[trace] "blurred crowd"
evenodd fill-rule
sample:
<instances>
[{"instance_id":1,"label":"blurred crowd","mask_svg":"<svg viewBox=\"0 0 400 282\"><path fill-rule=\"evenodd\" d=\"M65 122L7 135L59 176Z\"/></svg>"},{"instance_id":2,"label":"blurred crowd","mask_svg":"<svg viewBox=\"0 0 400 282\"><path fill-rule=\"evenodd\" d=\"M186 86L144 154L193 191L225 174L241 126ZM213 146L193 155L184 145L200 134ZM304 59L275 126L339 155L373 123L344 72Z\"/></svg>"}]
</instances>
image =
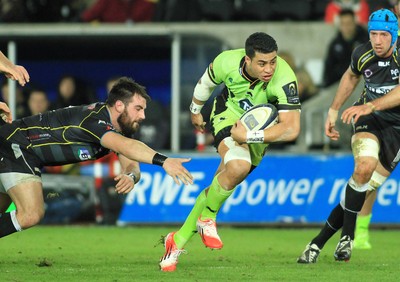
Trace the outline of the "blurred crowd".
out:
<instances>
[{"instance_id":1,"label":"blurred crowd","mask_svg":"<svg viewBox=\"0 0 400 282\"><path fill-rule=\"evenodd\" d=\"M16 23L21 22L105 22L113 23L120 22L132 23L137 22L150 22L167 21L171 22L192 21L280 21L284 20L317 21L323 20L328 23L336 22L338 13L343 7L350 8L355 12L358 20L363 24L367 22L370 10L375 10L382 7L392 7L394 0L261 0L0 0L0 22Z\"/></svg>"},{"instance_id":2,"label":"blurred crowd","mask_svg":"<svg viewBox=\"0 0 400 282\"><path fill-rule=\"evenodd\" d=\"M0 0L0 23L39 23L58 22L71 23L75 22L106 23L162 22L205 21L320 21L337 28L337 33L327 47L323 65L323 73L321 81L315 81L304 61L297 57L288 49L279 51L279 55L285 59L295 71L298 79L300 100L304 102L318 95L321 90L337 83L350 62L351 51L360 43L369 39L365 26L370 12L379 8L392 8L398 0L68 0ZM23 89L17 88L17 118L51 109L94 102L101 96L85 79L76 77L72 74L67 74L59 79L58 89L49 90L53 95L48 96L43 87L35 85ZM157 101L153 101L148 110L147 118L137 136L156 149L169 149L169 109ZM211 146L213 140L208 136L201 138L192 132L192 138L183 138L182 149L192 149L198 147L198 140L205 140L201 146ZM3 101L8 102L8 85L3 82L1 86L1 97ZM115 77L111 77L107 83L111 84ZM185 95L192 96L189 90ZM110 89L105 84L103 89ZM192 127L189 122L186 127Z\"/></svg>"},{"instance_id":3,"label":"blurred crowd","mask_svg":"<svg viewBox=\"0 0 400 282\"><path fill-rule=\"evenodd\" d=\"M351 52L360 43L369 39L365 26L370 12L379 8L392 8L398 0L68 0L0 0L0 23L40 23L57 22L72 23L76 22L107 23L161 22L206 21L320 21L337 28L337 33L327 47L323 65L323 73L321 81L315 81L304 61L297 57L288 49L279 51L279 55L285 59L295 71L298 79L300 100L304 102L318 95L320 90L331 86L338 82L342 74L349 65ZM34 85L22 90L17 87L17 118L49 109L94 102L101 96L85 79L76 77L72 74L67 74L59 79L58 89L47 90L56 96L47 94L43 87ZM157 149L169 149L169 109L157 101L153 101L146 119L137 137ZM199 140L203 140L202 148L212 145L212 137L200 138L192 131L191 136L183 138L182 149L192 149L198 147ZM3 82L1 86L1 97L3 101L8 102L8 85ZM107 83L114 81L111 76ZM105 84L103 89L110 89ZM189 122L186 127L192 127Z\"/></svg>"}]
</instances>

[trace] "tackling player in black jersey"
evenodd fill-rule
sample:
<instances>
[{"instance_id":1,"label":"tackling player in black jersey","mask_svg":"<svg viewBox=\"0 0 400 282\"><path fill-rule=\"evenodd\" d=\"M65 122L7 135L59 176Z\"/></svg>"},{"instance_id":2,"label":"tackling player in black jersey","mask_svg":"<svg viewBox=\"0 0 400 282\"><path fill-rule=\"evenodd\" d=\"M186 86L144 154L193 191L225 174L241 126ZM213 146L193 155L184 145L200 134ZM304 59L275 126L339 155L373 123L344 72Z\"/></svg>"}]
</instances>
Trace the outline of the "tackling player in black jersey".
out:
<instances>
[{"instance_id":1,"label":"tackling player in black jersey","mask_svg":"<svg viewBox=\"0 0 400 282\"><path fill-rule=\"evenodd\" d=\"M113 151L118 154L122 169L122 173L115 178L117 193L129 193L140 178L139 162L162 166L166 173L173 177L178 185L181 180L184 184L193 183L192 176L182 164L191 160L182 158L170 158L160 154L141 142L130 138L138 128L141 121L145 119L145 109L150 98L143 87L129 78L123 77L116 82L110 92L106 103L97 103L89 105L64 108L20 119L10 123L4 123L0 128L0 201L0 238L28 228L37 224L44 215L44 204L41 177L42 166L59 165L97 159ZM16 211L4 213L12 200L16 206Z\"/></svg>"}]
</instances>

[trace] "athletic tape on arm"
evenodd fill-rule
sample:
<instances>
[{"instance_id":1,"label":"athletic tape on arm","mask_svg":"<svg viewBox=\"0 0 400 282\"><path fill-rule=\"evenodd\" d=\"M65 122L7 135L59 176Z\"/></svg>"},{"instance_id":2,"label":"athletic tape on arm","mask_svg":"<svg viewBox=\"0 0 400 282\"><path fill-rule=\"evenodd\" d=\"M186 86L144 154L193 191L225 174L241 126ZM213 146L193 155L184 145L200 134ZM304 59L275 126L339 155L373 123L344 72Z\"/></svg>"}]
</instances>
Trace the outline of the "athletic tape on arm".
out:
<instances>
[{"instance_id":1,"label":"athletic tape on arm","mask_svg":"<svg viewBox=\"0 0 400 282\"><path fill-rule=\"evenodd\" d=\"M209 99L212 93L212 92L217 85L211 80L208 74L208 73L207 69L204 74L202 76L199 81L196 85L194 91L194 96L197 100L205 102Z\"/></svg>"}]
</instances>

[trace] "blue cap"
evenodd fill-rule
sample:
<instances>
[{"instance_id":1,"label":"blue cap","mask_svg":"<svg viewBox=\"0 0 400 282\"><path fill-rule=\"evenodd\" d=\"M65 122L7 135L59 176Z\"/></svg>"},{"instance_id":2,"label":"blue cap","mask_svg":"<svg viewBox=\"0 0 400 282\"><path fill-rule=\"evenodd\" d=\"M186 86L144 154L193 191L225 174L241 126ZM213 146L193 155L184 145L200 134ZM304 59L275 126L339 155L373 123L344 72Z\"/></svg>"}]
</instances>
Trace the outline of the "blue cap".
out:
<instances>
[{"instance_id":1,"label":"blue cap","mask_svg":"<svg viewBox=\"0 0 400 282\"><path fill-rule=\"evenodd\" d=\"M394 13L387 9L381 9L372 13L369 18L368 27L368 32L369 34L371 30L375 30L386 31L390 33L392 37L391 46L393 46L397 40L398 34L398 21L397 17Z\"/></svg>"}]
</instances>

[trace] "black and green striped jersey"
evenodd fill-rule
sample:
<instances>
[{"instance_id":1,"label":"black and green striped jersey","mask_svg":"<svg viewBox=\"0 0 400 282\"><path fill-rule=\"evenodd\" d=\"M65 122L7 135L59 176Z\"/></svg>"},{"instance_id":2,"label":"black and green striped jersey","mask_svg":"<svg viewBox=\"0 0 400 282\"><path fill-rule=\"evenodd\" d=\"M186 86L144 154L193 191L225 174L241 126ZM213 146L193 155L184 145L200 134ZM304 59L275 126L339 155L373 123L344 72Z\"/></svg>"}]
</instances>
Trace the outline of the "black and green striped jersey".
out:
<instances>
[{"instance_id":1,"label":"black and green striped jersey","mask_svg":"<svg viewBox=\"0 0 400 282\"><path fill-rule=\"evenodd\" d=\"M387 58L382 58L375 55L371 43L367 42L357 47L352 54L351 69L355 74L364 76L365 86L360 98L356 104L363 104L380 97L386 94L399 84L400 64L398 50L395 50L391 56ZM373 113L389 122L399 123L400 117L400 107L396 107L394 108L382 111L378 111Z\"/></svg>"},{"instance_id":2,"label":"black and green striped jersey","mask_svg":"<svg viewBox=\"0 0 400 282\"><path fill-rule=\"evenodd\" d=\"M107 132L115 130L112 124L109 111L104 103L97 103L88 105L69 107L23 118L12 122L12 124L5 124L0 127L0 138L3 139L2 143L17 144L21 150L26 150L37 157L42 166L55 165L60 165L79 162L89 160L97 159L109 153L109 149L103 147L100 143L101 137Z\"/></svg>"}]
</instances>

